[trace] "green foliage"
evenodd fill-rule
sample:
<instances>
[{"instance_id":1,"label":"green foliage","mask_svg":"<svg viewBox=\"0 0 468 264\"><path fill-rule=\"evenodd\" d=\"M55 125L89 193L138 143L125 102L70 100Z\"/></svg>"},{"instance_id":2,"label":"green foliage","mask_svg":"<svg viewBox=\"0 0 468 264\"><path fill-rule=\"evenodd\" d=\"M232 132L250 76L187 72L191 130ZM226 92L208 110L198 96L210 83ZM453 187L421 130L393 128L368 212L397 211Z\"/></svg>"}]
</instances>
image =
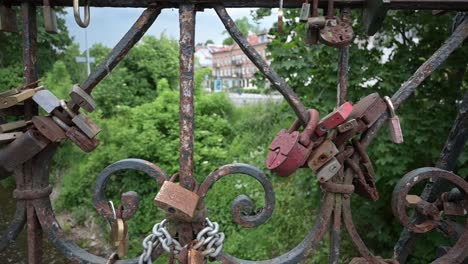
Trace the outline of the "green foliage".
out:
<instances>
[{"instance_id":1,"label":"green foliage","mask_svg":"<svg viewBox=\"0 0 468 264\"><path fill-rule=\"evenodd\" d=\"M243 17L235 20L235 22L241 32L246 36L250 33L248 32L258 33L261 31L259 25L255 23L250 22L249 18L246 16ZM230 45L234 44L234 41L230 36L223 40L223 45ZM223 34L228 34L228 32L223 30Z\"/></svg>"},{"instance_id":2,"label":"green foliage","mask_svg":"<svg viewBox=\"0 0 468 264\"><path fill-rule=\"evenodd\" d=\"M91 192L97 175L105 166L124 158L135 157L151 161L160 166L169 176L177 172L179 159L177 152L179 145L179 109L178 105L179 99L178 92L168 90L163 92L152 102L133 108L121 107L117 115L106 120L96 117L99 125L103 128L103 132L98 136L101 141L101 146L92 154L75 157L62 180L63 189L57 204L57 208L75 211L75 208L86 207L88 212L93 211L91 203ZM195 146L196 151L195 160L197 177L201 180L216 166L223 164L227 157L228 151L225 147L231 134L231 128L226 118L232 114L233 108L226 96L222 93L197 97L196 104L197 113L196 120L197 130L195 135L197 139ZM118 194L130 190L135 190L144 198L140 204L140 211L130 223L133 250L133 254L140 251L142 235L147 234L157 218L162 218L162 214L157 212L152 201L157 191L157 184L148 177L140 174L128 174L124 177L113 178L112 185L107 190L110 198L118 204L120 200Z\"/></svg>"},{"instance_id":3,"label":"green foliage","mask_svg":"<svg viewBox=\"0 0 468 264\"><path fill-rule=\"evenodd\" d=\"M205 85L205 76L208 76L211 80L212 78L212 69L209 67L203 67L205 68L200 68L195 71L194 81L195 83L195 90L196 94L198 94L204 89ZM210 87L209 87L210 89L212 88Z\"/></svg>"},{"instance_id":4,"label":"green foliage","mask_svg":"<svg viewBox=\"0 0 468 264\"><path fill-rule=\"evenodd\" d=\"M67 98L73 84L70 76L63 61L57 61L53 66L53 68L46 75L43 81L43 85L48 89L52 91L54 94L60 98Z\"/></svg>"},{"instance_id":5,"label":"green foliage","mask_svg":"<svg viewBox=\"0 0 468 264\"><path fill-rule=\"evenodd\" d=\"M22 62L22 32L21 24L19 24L18 33L14 33L0 32L0 91L2 91L17 87L22 85L22 71L23 67ZM42 13L38 13L37 18L38 33L37 34L37 59L40 63L40 67L38 67L38 75L43 76L53 65L59 57L61 52L67 48L71 43L71 39L68 34L64 19L60 16L57 17L58 34L49 34L45 32ZM58 14L64 14L61 8L56 9ZM16 12L21 12L20 8L14 8Z\"/></svg>"}]
</instances>

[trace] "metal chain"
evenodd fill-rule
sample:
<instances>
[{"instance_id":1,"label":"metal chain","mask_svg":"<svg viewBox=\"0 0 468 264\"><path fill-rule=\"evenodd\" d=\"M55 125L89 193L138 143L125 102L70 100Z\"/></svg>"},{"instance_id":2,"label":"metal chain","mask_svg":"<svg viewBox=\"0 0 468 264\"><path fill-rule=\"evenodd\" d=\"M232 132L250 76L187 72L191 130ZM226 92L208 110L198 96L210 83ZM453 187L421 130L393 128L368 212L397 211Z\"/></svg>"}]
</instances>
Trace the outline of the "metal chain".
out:
<instances>
[{"instance_id":1,"label":"metal chain","mask_svg":"<svg viewBox=\"0 0 468 264\"><path fill-rule=\"evenodd\" d=\"M162 222L155 224L150 235L145 238L142 243L144 250L139 259L138 264L152 264L151 256L154 249L161 245L164 250L169 253L179 254L183 248L177 240L171 236L168 230L168 223L166 218ZM225 237L224 233L219 231L219 224L215 222L212 222L206 217L206 227L199 232L197 236L196 241L192 248L201 251L203 256L216 257L222 250Z\"/></svg>"},{"instance_id":2,"label":"metal chain","mask_svg":"<svg viewBox=\"0 0 468 264\"><path fill-rule=\"evenodd\" d=\"M197 242L193 245L193 249L201 251L203 256L216 257L218 256L222 249L225 236L223 232L219 232L219 224L215 222L211 222L207 217L206 222L207 226L198 233L196 239Z\"/></svg>"}]
</instances>

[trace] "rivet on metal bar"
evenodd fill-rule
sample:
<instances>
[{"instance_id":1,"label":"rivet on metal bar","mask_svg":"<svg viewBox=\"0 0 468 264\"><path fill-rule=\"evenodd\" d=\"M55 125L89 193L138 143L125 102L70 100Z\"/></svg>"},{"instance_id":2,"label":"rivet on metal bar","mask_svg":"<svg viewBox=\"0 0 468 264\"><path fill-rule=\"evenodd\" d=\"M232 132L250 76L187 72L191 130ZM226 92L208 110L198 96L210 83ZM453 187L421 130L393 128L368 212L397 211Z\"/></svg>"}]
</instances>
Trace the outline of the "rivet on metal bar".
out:
<instances>
[{"instance_id":1,"label":"rivet on metal bar","mask_svg":"<svg viewBox=\"0 0 468 264\"><path fill-rule=\"evenodd\" d=\"M73 1L74 17L76 22L79 26L83 28L87 28L90 22L90 9L89 0L87 3L85 7L84 8L84 13L85 19L83 23L83 19L82 21L79 8L79 0L75 0Z\"/></svg>"},{"instance_id":2,"label":"rivet on metal bar","mask_svg":"<svg viewBox=\"0 0 468 264\"><path fill-rule=\"evenodd\" d=\"M52 186L50 185L46 187L41 189L25 190L21 190L15 189L13 192L13 196L15 199L22 200L32 200L49 197L48 196L52 193Z\"/></svg>"}]
</instances>

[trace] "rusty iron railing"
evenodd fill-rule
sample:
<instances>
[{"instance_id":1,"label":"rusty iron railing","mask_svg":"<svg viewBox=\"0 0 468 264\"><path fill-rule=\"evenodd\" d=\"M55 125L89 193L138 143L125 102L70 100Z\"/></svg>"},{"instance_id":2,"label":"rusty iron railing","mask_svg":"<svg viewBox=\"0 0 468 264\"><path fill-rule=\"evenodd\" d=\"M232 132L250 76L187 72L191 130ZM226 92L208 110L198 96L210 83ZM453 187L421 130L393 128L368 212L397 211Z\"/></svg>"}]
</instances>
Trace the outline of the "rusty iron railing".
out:
<instances>
[{"instance_id":1,"label":"rusty iron railing","mask_svg":"<svg viewBox=\"0 0 468 264\"><path fill-rule=\"evenodd\" d=\"M225 7L277 7L277 0L195 0L191 1L175 0L88 0L89 5L97 7L145 7L146 9L109 55L81 85L82 90L90 94L95 86L108 75L142 37L164 8L178 8L180 17L180 164L178 179L182 187L196 192L200 199L197 209L200 213L193 222L174 221L178 240L183 245L190 244L203 227L206 214L203 200L212 186L222 178L234 174L245 174L258 181L264 189L265 204L262 209L252 213L253 203L247 196L238 196L232 206L232 214L235 222L245 227L254 227L265 223L271 216L275 206L275 196L273 186L259 169L246 164L233 164L222 166L206 177L199 185L194 178L194 45L196 12L208 8L213 8L229 33L242 50L286 100L302 124L307 124L309 117L307 109L296 94L278 74L269 66L249 43L226 11ZM468 182L451 173L468 137L468 92L461 103L459 112L441 155L437 168L422 168L409 173L402 178L395 188L392 204L395 215L405 227L395 248L393 259L385 260L372 254L358 233L353 222L350 203L353 191L353 172L349 169L340 172L335 180L321 185L324 193L317 219L302 241L290 251L273 259L257 261L242 260L223 252L216 257L223 263L298 263L311 256L326 233L330 231L331 245L329 263L339 263L341 230L344 225L360 255L351 263L405 263L417 237L437 227L444 229L457 240L456 244L432 263L461 263L468 259L468 219L462 229L456 229L451 222L440 219L439 203L467 203ZM43 150L14 170L16 185L14 196L17 200L15 217L0 237L0 251L4 250L17 236L26 223L28 238L28 260L29 264L42 263L42 233L73 263L106 263L109 259L88 253L66 237L55 217L49 197L52 189L49 183L49 169L52 158L59 145L50 142ZM395 107L399 107L416 89L433 72L468 38L468 16L459 12L458 24L449 38L400 88L391 98ZM151 177L161 187L169 178L161 168L147 161L135 159L126 159L110 165L97 178L93 198L93 202L99 214L108 220L112 220L114 216L105 193L110 176L119 170L139 170ZM43 4L43 0L4 0L5 4L21 6L23 41L24 85L37 82L37 42L36 7ZM468 0L394 0L383 3L386 9L468 10ZM339 49L338 106L346 102L348 81L349 47ZM408 193L414 185L425 180L429 181L422 195L414 198L424 200L416 205L420 213L414 219L407 215L406 207L412 204L408 200ZM122 194L123 211L120 216L125 220L130 219L138 209L139 198L135 192ZM375 137L389 115L385 112L379 119L361 138L362 147L366 149ZM335 0L335 6L345 13L354 8L363 9L370 3L380 1L360 0ZM33 100L26 100L20 111L27 121L38 114L38 107ZM439 187L442 180L448 181L457 187L459 193L443 193ZM303 0L284 0L284 7L301 7ZM54 0L54 6L72 6L73 0ZM152 253L152 260L156 259L164 252L160 244ZM136 259L114 260L118 263L139 263ZM71 100L68 106L75 111L80 107ZM328 0L319 0L319 7L326 7ZM350 160L358 163L358 155L354 154ZM186 259L180 258L179 262L188 263Z\"/></svg>"}]
</instances>

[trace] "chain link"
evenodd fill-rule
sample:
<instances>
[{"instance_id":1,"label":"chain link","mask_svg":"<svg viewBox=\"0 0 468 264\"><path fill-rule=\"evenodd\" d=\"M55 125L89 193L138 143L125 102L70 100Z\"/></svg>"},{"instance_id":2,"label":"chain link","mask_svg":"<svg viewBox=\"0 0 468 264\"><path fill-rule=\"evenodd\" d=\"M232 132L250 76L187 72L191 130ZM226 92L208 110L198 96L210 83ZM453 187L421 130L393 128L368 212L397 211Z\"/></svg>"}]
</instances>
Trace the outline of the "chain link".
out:
<instances>
[{"instance_id":1,"label":"chain link","mask_svg":"<svg viewBox=\"0 0 468 264\"><path fill-rule=\"evenodd\" d=\"M155 224L152 230L152 233L145 238L142 243L144 250L139 259L138 264L152 264L151 256L154 249L161 245L164 250L169 253L179 254L183 248L177 240L171 236L168 230L168 223L165 218L162 222ZM219 232L219 224L215 222L212 222L206 217L206 227L197 234L196 242L192 247L193 249L201 251L203 256L215 257L218 256L222 249L225 236L223 232Z\"/></svg>"}]
</instances>

